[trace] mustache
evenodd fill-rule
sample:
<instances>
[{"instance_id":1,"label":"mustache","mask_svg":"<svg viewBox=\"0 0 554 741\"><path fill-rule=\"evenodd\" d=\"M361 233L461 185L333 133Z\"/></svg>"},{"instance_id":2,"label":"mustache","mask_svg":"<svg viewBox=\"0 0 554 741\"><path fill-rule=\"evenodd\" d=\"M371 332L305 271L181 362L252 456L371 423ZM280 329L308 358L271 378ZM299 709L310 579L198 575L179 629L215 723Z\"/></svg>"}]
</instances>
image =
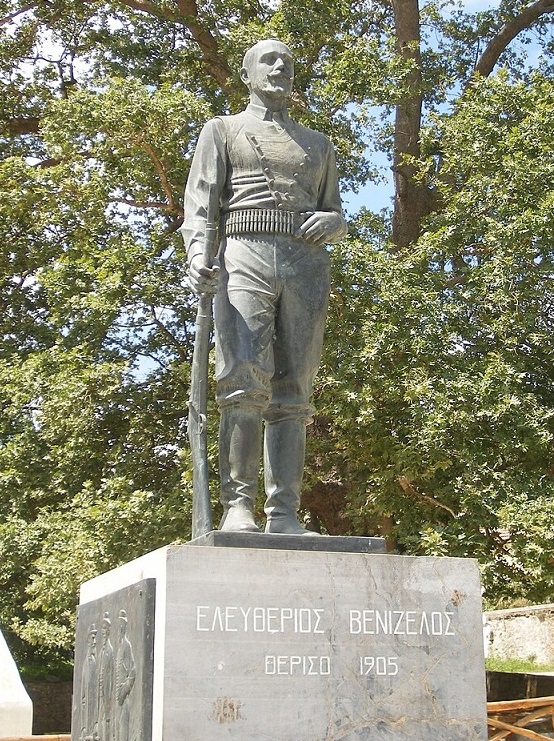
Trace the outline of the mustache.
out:
<instances>
[{"instance_id":1,"label":"mustache","mask_svg":"<svg viewBox=\"0 0 554 741\"><path fill-rule=\"evenodd\" d=\"M268 78L272 79L275 78L280 78L288 80L292 80L293 76L284 72L276 72L268 74Z\"/></svg>"}]
</instances>

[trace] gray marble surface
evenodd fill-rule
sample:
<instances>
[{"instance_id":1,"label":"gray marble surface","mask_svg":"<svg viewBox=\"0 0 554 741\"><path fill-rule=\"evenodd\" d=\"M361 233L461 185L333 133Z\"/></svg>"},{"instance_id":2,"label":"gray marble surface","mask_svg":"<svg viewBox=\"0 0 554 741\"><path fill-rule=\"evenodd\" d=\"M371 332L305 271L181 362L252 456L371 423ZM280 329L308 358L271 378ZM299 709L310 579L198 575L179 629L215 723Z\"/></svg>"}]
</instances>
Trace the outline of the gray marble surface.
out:
<instances>
[{"instance_id":1,"label":"gray marble surface","mask_svg":"<svg viewBox=\"0 0 554 741\"><path fill-rule=\"evenodd\" d=\"M191 547L187 545L163 549L137 561L136 576L157 573L157 602L153 741L218 741L222 739L253 741L481 741L486 740L486 705L479 577L475 561L465 559L412 557L367 553L340 553L247 548ZM82 590L85 600L118 582L117 570ZM122 570L122 580L133 580L133 567L129 563Z\"/></svg>"}]
</instances>

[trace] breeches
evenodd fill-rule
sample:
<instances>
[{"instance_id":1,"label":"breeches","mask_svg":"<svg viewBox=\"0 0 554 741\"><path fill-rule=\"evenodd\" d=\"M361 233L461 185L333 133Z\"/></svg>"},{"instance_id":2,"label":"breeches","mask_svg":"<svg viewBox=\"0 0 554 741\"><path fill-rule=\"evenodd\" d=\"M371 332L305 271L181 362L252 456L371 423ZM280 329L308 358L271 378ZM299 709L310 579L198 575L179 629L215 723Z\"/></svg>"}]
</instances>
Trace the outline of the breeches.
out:
<instances>
[{"instance_id":1,"label":"breeches","mask_svg":"<svg viewBox=\"0 0 554 741\"><path fill-rule=\"evenodd\" d=\"M329 256L325 249L310 246L302 240L283 235L263 235L227 237L222 245L220 281L214 303L217 397L220 409L235 405L259 409L268 422L296 418L311 422L314 409L310 402L313 383L320 360L329 293L330 275Z\"/></svg>"}]
</instances>

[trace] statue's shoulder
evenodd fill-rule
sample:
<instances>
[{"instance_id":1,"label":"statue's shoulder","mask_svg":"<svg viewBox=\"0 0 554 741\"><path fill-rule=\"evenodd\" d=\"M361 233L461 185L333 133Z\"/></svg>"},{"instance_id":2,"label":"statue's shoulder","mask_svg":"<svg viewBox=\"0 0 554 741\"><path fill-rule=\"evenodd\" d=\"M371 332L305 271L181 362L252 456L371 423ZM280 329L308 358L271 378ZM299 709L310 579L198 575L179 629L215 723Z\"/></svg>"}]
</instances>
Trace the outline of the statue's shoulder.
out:
<instances>
[{"instance_id":1,"label":"statue's shoulder","mask_svg":"<svg viewBox=\"0 0 554 741\"><path fill-rule=\"evenodd\" d=\"M243 120L248 117L248 113L244 110L234 114L226 114L218 116L215 118L223 120L231 124L235 122L239 122Z\"/></svg>"},{"instance_id":2,"label":"statue's shoulder","mask_svg":"<svg viewBox=\"0 0 554 741\"><path fill-rule=\"evenodd\" d=\"M232 114L217 116L209 120L204 127L206 129L218 131L219 136L225 139L234 139L238 133L244 126L246 121L246 117L244 112L236 114Z\"/></svg>"},{"instance_id":3,"label":"statue's shoulder","mask_svg":"<svg viewBox=\"0 0 554 741\"><path fill-rule=\"evenodd\" d=\"M224 115L216 116L212 121L216 122L216 125L222 125L229 129L239 128L243 126L248 117L245 111L243 111L236 114L228 114Z\"/></svg>"},{"instance_id":4,"label":"statue's shoulder","mask_svg":"<svg viewBox=\"0 0 554 741\"><path fill-rule=\"evenodd\" d=\"M315 129L310 128L296 121L295 124L303 139L309 143L319 147L328 147L332 146L330 139L327 135Z\"/></svg>"}]
</instances>

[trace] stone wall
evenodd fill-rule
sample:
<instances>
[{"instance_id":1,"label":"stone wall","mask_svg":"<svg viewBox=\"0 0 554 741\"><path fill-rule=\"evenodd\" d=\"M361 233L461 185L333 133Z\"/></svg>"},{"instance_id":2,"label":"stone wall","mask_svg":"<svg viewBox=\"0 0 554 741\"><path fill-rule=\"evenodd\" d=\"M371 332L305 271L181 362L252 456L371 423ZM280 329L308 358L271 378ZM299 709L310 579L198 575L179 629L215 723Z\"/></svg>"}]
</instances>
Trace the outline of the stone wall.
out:
<instances>
[{"instance_id":1,"label":"stone wall","mask_svg":"<svg viewBox=\"0 0 554 741\"><path fill-rule=\"evenodd\" d=\"M508 659L532 660L539 664L554 664L554 604L494 611L484 613L484 629L485 651L487 656Z\"/></svg>"},{"instance_id":2,"label":"stone wall","mask_svg":"<svg viewBox=\"0 0 554 741\"><path fill-rule=\"evenodd\" d=\"M60 733L69 733L71 724L72 686L72 681L25 681L24 685L33 703L33 734L38 735Z\"/></svg>"}]
</instances>

